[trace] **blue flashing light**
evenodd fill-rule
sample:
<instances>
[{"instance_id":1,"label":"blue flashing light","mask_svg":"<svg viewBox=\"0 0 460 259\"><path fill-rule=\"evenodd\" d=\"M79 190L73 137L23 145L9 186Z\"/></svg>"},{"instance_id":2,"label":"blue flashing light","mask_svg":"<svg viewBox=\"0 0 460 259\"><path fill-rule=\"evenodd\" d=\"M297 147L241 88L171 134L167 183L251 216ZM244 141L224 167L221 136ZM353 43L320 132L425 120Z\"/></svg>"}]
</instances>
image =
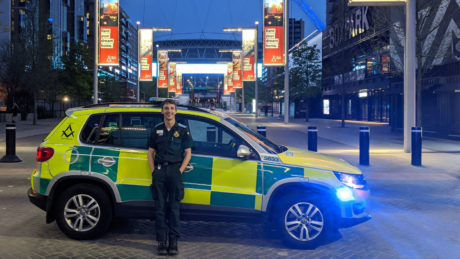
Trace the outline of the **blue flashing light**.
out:
<instances>
[{"instance_id":1,"label":"blue flashing light","mask_svg":"<svg viewBox=\"0 0 460 259\"><path fill-rule=\"evenodd\" d=\"M53 22L53 18L49 18L48 20L49 22Z\"/></svg>"},{"instance_id":2,"label":"blue flashing light","mask_svg":"<svg viewBox=\"0 0 460 259\"><path fill-rule=\"evenodd\" d=\"M350 188L345 187L341 187L336 190L337 197L343 202L345 202L349 201L354 200L354 198L353 194L350 189Z\"/></svg>"}]
</instances>

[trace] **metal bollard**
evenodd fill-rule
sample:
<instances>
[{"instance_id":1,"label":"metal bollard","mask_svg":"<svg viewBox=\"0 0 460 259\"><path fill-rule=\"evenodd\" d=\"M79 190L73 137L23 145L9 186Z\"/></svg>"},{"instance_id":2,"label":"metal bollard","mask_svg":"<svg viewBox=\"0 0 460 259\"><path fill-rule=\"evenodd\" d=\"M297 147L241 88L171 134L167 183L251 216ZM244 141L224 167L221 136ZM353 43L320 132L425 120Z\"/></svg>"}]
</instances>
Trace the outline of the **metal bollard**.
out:
<instances>
[{"instance_id":1,"label":"metal bollard","mask_svg":"<svg viewBox=\"0 0 460 259\"><path fill-rule=\"evenodd\" d=\"M363 165L369 165L369 139L370 131L369 127L360 127L360 164Z\"/></svg>"},{"instance_id":2,"label":"metal bollard","mask_svg":"<svg viewBox=\"0 0 460 259\"><path fill-rule=\"evenodd\" d=\"M18 162L22 162L22 161L16 154L16 125L14 124L6 124L6 155L1 158L0 162L7 163Z\"/></svg>"},{"instance_id":3,"label":"metal bollard","mask_svg":"<svg viewBox=\"0 0 460 259\"><path fill-rule=\"evenodd\" d=\"M317 152L317 127L313 126L309 126L308 129L308 150L311 151Z\"/></svg>"},{"instance_id":4,"label":"metal bollard","mask_svg":"<svg viewBox=\"0 0 460 259\"><path fill-rule=\"evenodd\" d=\"M266 137L266 126L257 126L257 132L265 137Z\"/></svg>"},{"instance_id":5,"label":"metal bollard","mask_svg":"<svg viewBox=\"0 0 460 259\"><path fill-rule=\"evenodd\" d=\"M411 140L411 145L412 149L411 156L411 164L415 166L421 166L422 164L422 127L412 127Z\"/></svg>"},{"instance_id":6,"label":"metal bollard","mask_svg":"<svg viewBox=\"0 0 460 259\"><path fill-rule=\"evenodd\" d=\"M207 126L207 142L216 142L216 127L214 126Z\"/></svg>"}]
</instances>

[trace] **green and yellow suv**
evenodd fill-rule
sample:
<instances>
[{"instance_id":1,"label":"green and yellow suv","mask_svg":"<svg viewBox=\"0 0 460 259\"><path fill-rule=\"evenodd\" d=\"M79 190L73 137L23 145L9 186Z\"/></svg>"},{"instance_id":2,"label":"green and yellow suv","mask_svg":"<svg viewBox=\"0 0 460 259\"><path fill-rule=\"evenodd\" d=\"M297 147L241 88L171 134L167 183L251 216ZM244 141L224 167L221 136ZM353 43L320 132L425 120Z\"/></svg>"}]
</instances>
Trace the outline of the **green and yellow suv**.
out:
<instances>
[{"instance_id":1,"label":"green and yellow suv","mask_svg":"<svg viewBox=\"0 0 460 259\"><path fill-rule=\"evenodd\" d=\"M191 161L183 175L185 195L181 205L181 220L267 223L277 228L283 241L292 247L311 247L317 245L345 219L365 219L369 215L364 211L370 192L361 171L344 160L300 149L276 145L247 126L231 117L217 112L212 113L192 107L178 106L177 121L188 128L194 142ZM151 219L155 217L155 208L150 189L152 178L147 159L149 133L163 120L160 104L99 104L67 110L66 116L43 141L38 148L36 169L32 172L31 185L28 195L31 202L46 212L46 223L56 221L59 227L68 237L75 239L88 239L95 238L106 230L114 217L142 218Z\"/></svg>"}]
</instances>

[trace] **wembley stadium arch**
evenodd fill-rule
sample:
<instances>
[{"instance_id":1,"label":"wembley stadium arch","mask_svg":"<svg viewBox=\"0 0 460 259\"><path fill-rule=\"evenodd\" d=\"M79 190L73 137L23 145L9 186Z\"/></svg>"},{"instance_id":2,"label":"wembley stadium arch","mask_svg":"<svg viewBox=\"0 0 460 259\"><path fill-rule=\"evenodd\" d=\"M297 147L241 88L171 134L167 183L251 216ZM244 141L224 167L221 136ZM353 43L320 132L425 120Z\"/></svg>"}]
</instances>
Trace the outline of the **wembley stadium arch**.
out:
<instances>
[{"instance_id":1,"label":"wembley stadium arch","mask_svg":"<svg viewBox=\"0 0 460 259\"><path fill-rule=\"evenodd\" d=\"M224 75L227 70L227 65L220 63L228 62L232 62L232 56L231 52L219 52L219 50L242 49L242 44L241 40L222 40L200 39L191 39L189 40L173 40L155 41L153 45L158 47L154 49L153 58L157 57L156 51L164 49L181 49L181 52L169 52L168 56L170 62L185 62L177 64L177 71L182 71L182 77L183 93L180 98L185 101L204 104L225 102L230 103L230 95L223 95ZM263 53L263 44L258 42L258 69L261 68Z\"/></svg>"}]
</instances>

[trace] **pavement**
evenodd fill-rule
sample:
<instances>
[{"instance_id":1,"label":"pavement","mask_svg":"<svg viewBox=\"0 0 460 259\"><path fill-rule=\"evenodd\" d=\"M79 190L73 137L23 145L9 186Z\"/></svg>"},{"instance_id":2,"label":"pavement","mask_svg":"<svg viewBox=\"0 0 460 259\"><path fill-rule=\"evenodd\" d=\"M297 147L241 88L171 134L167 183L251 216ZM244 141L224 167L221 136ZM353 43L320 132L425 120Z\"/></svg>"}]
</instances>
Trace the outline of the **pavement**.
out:
<instances>
[{"instance_id":1,"label":"pavement","mask_svg":"<svg viewBox=\"0 0 460 259\"><path fill-rule=\"evenodd\" d=\"M307 123L302 119L291 119L290 125L285 125L282 118L266 117L255 119L253 115L230 114L251 127L264 124L267 128L267 138L278 144L307 149L307 126L318 126L318 152L342 158L357 166L362 170L371 189L371 203L369 208L372 219L359 225L343 229L329 242L313 250L295 250L284 247L278 239L261 224L201 222L182 222L183 237L179 241L180 254L176 258L460 258L460 142L423 138L423 166L410 166L410 154L403 152L402 132L390 132L390 127L384 124L361 122L347 122L345 129L340 127L340 121L312 119ZM60 231L55 223L46 224L44 212L28 202L26 192L30 185L30 173L34 169L36 147L46 135L43 131L49 132L60 120L43 120L36 126L18 123L17 154L24 162L13 164L0 164L0 258L157 258L154 252L156 248L154 222L147 220L124 219L115 221L105 235L95 240L87 241L77 241L69 239ZM371 126L371 154L369 167L359 165L358 139L360 126ZM4 154L4 142L0 135L0 157Z\"/></svg>"}]
</instances>

